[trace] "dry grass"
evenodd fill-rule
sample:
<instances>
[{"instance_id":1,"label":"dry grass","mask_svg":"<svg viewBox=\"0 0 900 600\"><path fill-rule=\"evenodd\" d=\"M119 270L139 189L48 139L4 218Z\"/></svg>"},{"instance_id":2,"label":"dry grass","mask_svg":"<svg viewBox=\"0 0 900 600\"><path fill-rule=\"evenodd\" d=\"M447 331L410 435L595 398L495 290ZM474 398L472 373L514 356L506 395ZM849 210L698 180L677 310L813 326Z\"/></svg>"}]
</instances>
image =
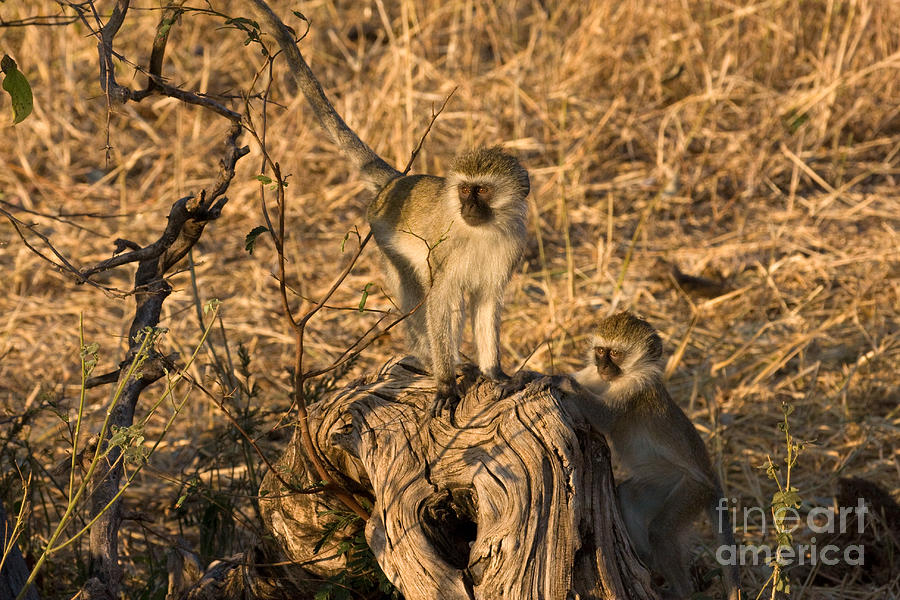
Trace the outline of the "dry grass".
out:
<instances>
[{"instance_id":1,"label":"dry grass","mask_svg":"<svg viewBox=\"0 0 900 600\"><path fill-rule=\"evenodd\" d=\"M670 389L707 440L730 494L746 506L767 506L775 486L757 467L785 450L777 425L783 399L797 407L791 421L795 436L817 442L804 450L792 480L812 505L829 504L838 476L863 476L900 495L900 374L900 195L900 4L889 0L612 2L314 1L278 7L282 15L299 8L313 23L301 47L338 109L367 142L396 165L405 164L434 107L458 87L414 168L441 173L459 148L499 142L516 151L532 174L530 240L526 258L509 288L502 335L505 366L564 372L579 366L593 321L615 309L636 309L660 329L670 354ZM167 98L115 108L109 116L110 161L104 161L108 112L97 82L96 43L79 24L63 28L0 28L0 50L13 55L35 89L35 114L17 127L3 126L0 156L0 206L37 225L68 258L83 266L110 255L116 236L147 244L158 235L171 202L211 181L225 123ZM121 359L133 304L72 283L23 246L6 220L1 222L0 255L5 293L0 299L0 401L7 416L53 404L71 408L78 384L78 317L84 314L86 338L101 343L101 373ZM292 349L290 333L280 315L272 245L262 240L252 256L243 250L244 235L262 221L258 206L259 149L241 161L224 216L209 228L194 255L201 297L220 299L232 356L240 343L250 351L259 421L271 427L286 405ZM269 123L269 150L289 173L291 285L312 299L326 290L339 267L341 239L353 226L365 231L363 187L321 135L303 100L279 85ZM183 481L196 474L227 499L235 465L246 464L218 411L198 394L127 503L156 519L149 528L127 523L122 548L135 581L160 566L136 560L137 553L160 558L167 541L152 532L198 539L198 526L173 509ZM244 90L261 61L255 50L211 18L190 16L175 27L165 70L178 85L217 94ZM308 364L324 364L373 322L374 315L333 309L314 320L308 340ZM6 446L40 475L64 456L60 421L43 410ZM168 347L187 354L199 338L189 275L181 273L164 311ZM802 598L882 598L900 595L898 579L883 587L857 581L812 584L800 577L793 593ZM117 49L134 62L145 61L158 12L136 9L117 40ZM354 308L366 283L380 280L371 248L331 304ZM674 283L670 267L723 282L730 293L709 299ZM368 370L403 348L399 334L371 346L354 370ZM0 4L2 19L57 12L55 2ZM60 494L49 484L31 500L51 520ZM755 595L767 575L762 567L745 569L744 584ZM772 542L771 533L751 527L741 533L746 543ZM43 588L48 597L64 597L76 584L54 588L48 575ZM125 270L106 277L109 283L127 289L131 274ZM46 524L36 522L29 550L35 552ZM194 374L216 388L211 370L200 364ZM78 569L65 563L48 572L71 578ZM6 500L17 494L17 479L7 476ZM238 528L256 519L245 502ZM377 291L368 306L387 308L385 297ZM119 81L130 83L132 70L122 64ZM224 3L224 10L241 15L240 3ZM98 411L106 392L91 396Z\"/></svg>"}]
</instances>

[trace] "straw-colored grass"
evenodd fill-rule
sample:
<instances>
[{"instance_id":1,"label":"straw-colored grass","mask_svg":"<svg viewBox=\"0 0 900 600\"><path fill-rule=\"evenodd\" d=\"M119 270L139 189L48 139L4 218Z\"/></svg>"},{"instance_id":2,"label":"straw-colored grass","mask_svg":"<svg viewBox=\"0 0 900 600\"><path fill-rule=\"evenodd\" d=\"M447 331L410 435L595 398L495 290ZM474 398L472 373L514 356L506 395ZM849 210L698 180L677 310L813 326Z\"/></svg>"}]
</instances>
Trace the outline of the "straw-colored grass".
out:
<instances>
[{"instance_id":1,"label":"straw-colored grass","mask_svg":"<svg viewBox=\"0 0 900 600\"><path fill-rule=\"evenodd\" d=\"M669 388L707 441L729 494L745 506L767 507L775 486L758 467L785 452L778 426L782 401L793 403L792 433L809 441L791 478L810 505L829 505L838 476L863 476L900 495L900 335L900 4L891 0L569 2L393 0L273 3L285 18L299 8L313 24L300 46L340 113L371 146L397 166L403 167L435 108L456 88L413 169L443 174L453 154L472 145L501 143L517 153L533 177L527 254L507 291L502 338L504 367L567 373L580 365L593 322L615 309L635 309L660 329L670 357ZM110 256L117 236L146 244L160 234L171 202L213 181L227 124L204 111L158 97L108 110L98 83L96 42L82 24L65 27L0 28L0 51L13 55L35 89L35 113L17 127L3 126L0 147L0 206L45 233L59 251L81 267ZM79 382L77 322L84 315L86 339L100 343L102 373L122 359L133 302L75 284L26 248L5 219L0 219L0 399L5 424L27 410L54 405L71 410ZM266 435L288 404L293 337L280 312L273 245L261 237L252 256L244 250L244 235L262 222L259 206L260 151L253 145L241 163L222 218L209 226L193 255L201 297L221 299L224 328L235 361L238 343L249 351L261 442L273 454L285 440L277 432ZM289 285L313 300L326 290L342 265L341 240L350 228L365 230L365 188L322 135L304 101L278 82L268 122L268 150L289 174ZM177 534L199 546L199 525L173 508L183 481L195 475L226 498L247 464L224 417L198 393L126 502L127 509L144 511L154 523L123 525L123 557L134 589L164 568L163 550ZM177 85L214 94L239 94L263 62L257 50L211 17L185 15L172 31L165 72ZM43 481L26 551L35 553L61 494L48 479L65 452L61 422L47 411L38 413L5 447ZM313 320L307 339L307 365L326 364L377 318L354 310L328 310ZM166 348L188 355L200 336L188 272L173 277L174 292L165 304ZM795 581L794 595L805 598L879 598L900 596L899 570L891 583ZM156 1L137 5L115 43L131 62L145 62L158 15ZM355 309L365 284L380 281L375 247L368 249L330 305ZM69 597L80 566L70 563L52 565L42 586L47 597ZM353 374L371 369L404 348L399 332L374 343L354 366ZM60 11L51 0L0 4L3 20ZM722 283L718 297L704 297L672 278L672 267ZM244 499L230 498L240 509L238 531L253 531L256 516ZM767 576L764 567L745 568L744 583L753 598ZM773 534L752 524L738 534L747 543L773 543ZM219 394L207 352L192 373ZM126 290L133 273L127 267L101 279ZM145 80L120 63L119 81L141 87ZM6 503L21 493L16 475L4 477ZM376 286L367 306L390 307ZM93 390L92 404L99 412L109 392ZM225 2L216 7L241 16L242 2ZM0 118L12 122L8 99L3 96ZM153 555L163 566L136 559Z\"/></svg>"}]
</instances>

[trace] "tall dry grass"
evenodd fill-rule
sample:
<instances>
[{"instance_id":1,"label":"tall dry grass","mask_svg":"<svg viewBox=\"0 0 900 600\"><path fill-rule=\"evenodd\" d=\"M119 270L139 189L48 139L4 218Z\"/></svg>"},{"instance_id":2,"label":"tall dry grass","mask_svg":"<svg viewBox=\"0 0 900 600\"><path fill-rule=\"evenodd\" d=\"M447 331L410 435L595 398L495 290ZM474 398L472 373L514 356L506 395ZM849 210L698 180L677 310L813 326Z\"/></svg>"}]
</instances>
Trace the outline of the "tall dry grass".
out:
<instances>
[{"instance_id":1,"label":"tall dry grass","mask_svg":"<svg viewBox=\"0 0 900 600\"><path fill-rule=\"evenodd\" d=\"M774 486L758 468L784 448L777 426L785 399L798 408L791 418L794 436L816 442L805 449L792 477L809 504L828 505L838 476L860 475L900 494L900 420L898 382L900 303L900 4L890 0L613 2L319 1L275 4L284 17L299 8L313 23L300 47L340 112L368 144L396 165L404 165L436 106L456 88L413 170L443 173L453 153L473 145L501 143L516 152L533 175L528 252L507 293L502 337L504 366L563 373L579 366L593 321L615 309L636 309L661 330L669 355L669 387L708 442L729 493L745 506L768 506ZM110 256L116 236L146 244L157 236L172 201L211 182L226 125L199 110L163 98L108 109L98 85L96 46L83 24L64 27L0 27L0 50L13 55L35 88L35 112L22 125L3 128L0 155L0 205L49 236L58 250L81 266ZM101 373L121 359L132 303L74 284L26 248L2 220L0 258L5 293L0 298L0 386L6 451L48 483L30 492L35 511L25 551L35 552L59 498L51 467L64 457L63 424L46 407L71 410L78 383L78 317L84 315L87 339L101 344ZM255 421L264 447L277 452L280 430L265 434L286 407L293 340L280 315L273 248L263 240L251 256L243 248L244 235L262 222L258 205L259 152L242 159L224 216L209 228L193 255L201 297L221 299L225 334L234 357L239 343L249 352ZM122 546L134 590L162 572L163 550L180 534L196 548L203 542L203 519L172 508L190 477L206 485L206 506L233 505L234 548L257 527L251 502L231 492L249 489L246 457L217 409L198 395L125 504L155 518L152 524L126 523ZM363 185L324 138L302 100L278 82L268 126L269 151L289 174L290 284L310 299L324 292L339 268L341 240L353 226L365 230ZM165 72L177 85L214 94L239 94L262 62L255 49L211 17L185 16L172 31ZM317 316L308 335L308 364L326 363L376 318L354 310L367 283L380 281L374 251L368 251L331 304L342 308ZM180 273L164 310L168 348L188 354L200 335L188 273ZM879 598L900 596L897 575L886 585L798 576L793 594L805 598ZM133 62L145 62L158 14L156 1L131 11L116 48ZM54 564L43 584L48 597L67 597L83 567L84 547L72 562ZM367 371L403 349L400 335L371 346L354 370ZM59 13L56 2L0 4L2 20ZM747 543L772 542L771 532L752 524L738 534ZM754 593L767 577L763 567L744 569L744 585ZM219 393L209 355L192 372ZM713 298L671 270L712 279ZM7 503L21 493L12 471L2 480ZM104 277L113 286L128 288L128 269ZM246 12L239 1L214 5L235 16ZM122 62L120 82L144 83ZM368 306L389 307L376 287ZM99 413L106 393L91 396Z\"/></svg>"}]
</instances>

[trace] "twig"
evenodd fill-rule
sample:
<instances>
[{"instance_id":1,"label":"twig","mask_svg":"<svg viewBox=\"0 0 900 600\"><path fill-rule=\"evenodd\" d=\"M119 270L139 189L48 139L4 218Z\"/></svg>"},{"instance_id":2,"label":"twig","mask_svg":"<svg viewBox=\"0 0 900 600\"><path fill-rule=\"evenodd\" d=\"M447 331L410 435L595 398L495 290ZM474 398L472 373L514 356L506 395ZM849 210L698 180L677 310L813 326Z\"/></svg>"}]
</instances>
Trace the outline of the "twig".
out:
<instances>
[{"instance_id":1,"label":"twig","mask_svg":"<svg viewBox=\"0 0 900 600\"><path fill-rule=\"evenodd\" d=\"M112 287L102 285L87 278L63 255L53 246L48 237L39 232L31 225L26 224L4 209L0 208L0 213L7 218L26 247L36 255L52 265L58 272L72 276L79 283L85 283L103 291L112 297L126 298L127 293ZM29 242L21 228L25 228L41 239L44 243L59 260L59 263L50 258Z\"/></svg>"},{"instance_id":2,"label":"twig","mask_svg":"<svg viewBox=\"0 0 900 600\"><path fill-rule=\"evenodd\" d=\"M140 331L155 328L159 322L163 302L172 289L165 277L167 272L183 258L200 238L207 222L219 217L227 199L224 194L233 178L236 162L250 151L247 147L238 147L237 142L242 130L239 115L189 93L178 90L151 78L148 89L171 95L182 101L201 105L228 118L233 123L227 137L219 174L213 185L196 195L179 199L173 205L163 232L157 241L143 248L121 239L117 244L117 249L132 248L130 252L109 259L78 274L87 282L90 275L133 262L138 262L134 290L137 305L129 334L129 356L135 356ZM111 447L105 460L92 476L90 543L93 558L92 573L101 583L106 593L114 597L118 596L122 575L118 562L117 535L122 516L120 482L123 471L119 447ZM115 82L113 67L113 40L123 22L129 6L129 0L119 0L108 22L100 28L98 50L100 64L101 84L107 97L107 155L109 151L109 116L111 103L135 99L135 92ZM109 423L118 427L132 426L136 406L143 390L163 375L163 358L153 352L143 367L141 378L130 380L125 369L120 369L118 376L122 400L110 408ZM150 68L160 71L168 32L167 26L161 23L156 30L167 34L155 36ZM162 17L172 22L178 8L172 4ZM109 429L106 434L97 447L108 444Z\"/></svg>"},{"instance_id":3,"label":"twig","mask_svg":"<svg viewBox=\"0 0 900 600\"><path fill-rule=\"evenodd\" d=\"M263 164L261 169L264 173L266 164L272 169L276 185L276 203L279 209L277 232L274 228L267 211L264 198L265 190L262 183L260 190L262 211L275 245L279 268L279 293L282 301L283 313L295 335L295 349L292 406L296 406L298 413L297 425L304 450L319 477L342 503L362 519L368 520L369 514L347 489L336 482L325 466L316 448L309 430L308 417L303 386L304 379L302 367L305 330L305 325L314 314L320 310L349 273L369 238L370 234L362 241L356 253L331 289L310 312L298 321L295 317L287 295L286 272L284 249L286 209L284 195L285 181L280 169L280 165L271 158L265 145L266 103L267 94L264 94L263 115L263 129L259 133L253 125L249 103L247 100L247 129L256 140L261 150ZM269 86L272 80L270 76Z\"/></svg>"},{"instance_id":4,"label":"twig","mask_svg":"<svg viewBox=\"0 0 900 600\"><path fill-rule=\"evenodd\" d=\"M445 99L440 107L436 112L432 111L432 115L428 125L420 138L418 143L412 152L409 160L403 171L403 175L407 175L415 159L423 146L425 140L429 134L435 121L445 108L447 104L458 88L454 87Z\"/></svg>"}]
</instances>

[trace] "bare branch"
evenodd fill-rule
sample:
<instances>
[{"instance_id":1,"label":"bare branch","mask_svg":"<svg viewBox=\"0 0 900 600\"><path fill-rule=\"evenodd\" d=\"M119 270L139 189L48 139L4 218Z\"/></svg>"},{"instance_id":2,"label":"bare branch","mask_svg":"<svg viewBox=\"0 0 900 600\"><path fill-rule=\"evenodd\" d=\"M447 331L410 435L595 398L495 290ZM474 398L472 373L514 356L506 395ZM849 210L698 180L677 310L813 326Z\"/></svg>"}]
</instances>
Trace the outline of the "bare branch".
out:
<instances>
[{"instance_id":1,"label":"bare branch","mask_svg":"<svg viewBox=\"0 0 900 600\"><path fill-rule=\"evenodd\" d=\"M128 99L130 90L126 87L118 85L115 80L115 69L113 61L113 41L123 23L130 4L130 0L117 0L117 3L109 20L100 30L99 34L98 51L100 63L100 85L109 98L117 103L123 103Z\"/></svg>"},{"instance_id":2,"label":"bare branch","mask_svg":"<svg viewBox=\"0 0 900 600\"><path fill-rule=\"evenodd\" d=\"M103 291L111 296L124 297L128 294L112 287L102 285L87 278L62 254L53 246L48 237L38 231L31 225L26 224L4 209L0 208L0 213L8 219L27 248L42 259L49 263L59 272L65 275L69 275L79 283L85 283ZM22 231L23 227L41 239L54 255L59 259L59 263L46 255L33 245L29 241Z\"/></svg>"},{"instance_id":3,"label":"bare branch","mask_svg":"<svg viewBox=\"0 0 900 600\"><path fill-rule=\"evenodd\" d=\"M233 123L226 141L225 155L220 162L220 175L209 190L203 189L198 196L181 198L174 203L168 217L168 222L158 241L105 262L87 271L93 273L134 261L139 262L135 275L135 315L129 331L129 363L139 349L139 332L158 326L163 302L172 289L165 278L166 273L180 261L199 239L207 223L219 217L228 198L223 195L233 177L236 161L250 151L247 147L237 147L237 140L242 130L238 123ZM117 597L121 579L121 570L118 564L117 534L121 518L121 506L117 498L123 468L120 448L110 448L107 459L95 473L93 481L94 492L91 499L91 517L96 519L90 533L92 554L94 558L93 573L113 597ZM121 398L111 409L109 424L119 427L130 427L138 400L144 389L159 378L172 364L172 358L161 356L153 351L143 366L141 378L123 381L129 370L120 368L118 377L122 390ZM106 381L109 374L101 377Z\"/></svg>"},{"instance_id":4,"label":"bare branch","mask_svg":"<svg viewBox=\"0 0 900 600\"><path fill-rule=\"evenodd\" d=\"M149 69L144 69L136 65L132 65L138 70L146 74L149 80L146 88L136 91L115 81L113 58L125 61L124 57L114 51L113 44L114 38L124 21L130 0L119 0L109 20L99 30L92 33L99 38L98 51L100 62L100 79L101 87L107 95L110 104L123 104L130 100L138 102L151 95L160 95L172 97L185 103L199 106L212 111L238 124L241 119L241 115L204 94L187 91L167 83L161 74L169 32L177 17L185 10L181 8L185 0L173 0L163 11L152 46Z\"/></svg>"},{"instance_id":5,"label":"bare branch","mask_svg":"<svg viewBox=\"0 0 900 600\"><path fill-rule=\"evenodd\" d=\"M238 148L236 143L241 131L240 125L233 124L226 142L225 156L220 162L220 173L209 193L202 189L199 197L187 196L174 203L167 218L167 225L163 233L157 241L145 247L115 256L80 272L83 281L89 281L89 276L132 262L147 261L162 257L162 272L166 271L181 259L199 238L206 223L219 217L222 209L227 200L222 195L233 177L236 162L250 151L246 146ZM133 248L133 243L117 239L117 246L128 245Z\"/></svg>"},{"instance_id":6,"label":"bare branch","mask_svg":"<svg viewBox=\"0 0 900 600\"><path fill-rule=\"evenodd\" d=\"M432 111L432 116L428 125L415 148L412 152L409 160L403 171L404 176L410 171L412 165L423 145L425 140L429 134L435 121L445 108L447 104L458 88L454 87L453 89L436 112Z\"/></svg>"},{"instance_id":7,"label":"bare branch","mask_svg":"<svg viewBox=\"0 0 900 600\"><path fill-rule=\"evenodd\" d=\"M181 8L186 0L172 0L164 10L163 14L160 19L152 47L148 71L148 75L150 78L148 82L148 89L155 87L157 78L161 77L162 69L168 37L172 27L176 21L184 11Z\"/></svg>"},{"instance_id":8,"label":"bare branch","mask_svg":"<svg viewBox=\"0 0 900 600\"><path fill-rule=\"evenodd\" d=\"M35 26L64 26L76 22L81 18L77 15L72 16L56 15L36 15L34 16L15 20L7 21L0 17L0 28L24 27Z\"/></svg>"}]
</instances>

